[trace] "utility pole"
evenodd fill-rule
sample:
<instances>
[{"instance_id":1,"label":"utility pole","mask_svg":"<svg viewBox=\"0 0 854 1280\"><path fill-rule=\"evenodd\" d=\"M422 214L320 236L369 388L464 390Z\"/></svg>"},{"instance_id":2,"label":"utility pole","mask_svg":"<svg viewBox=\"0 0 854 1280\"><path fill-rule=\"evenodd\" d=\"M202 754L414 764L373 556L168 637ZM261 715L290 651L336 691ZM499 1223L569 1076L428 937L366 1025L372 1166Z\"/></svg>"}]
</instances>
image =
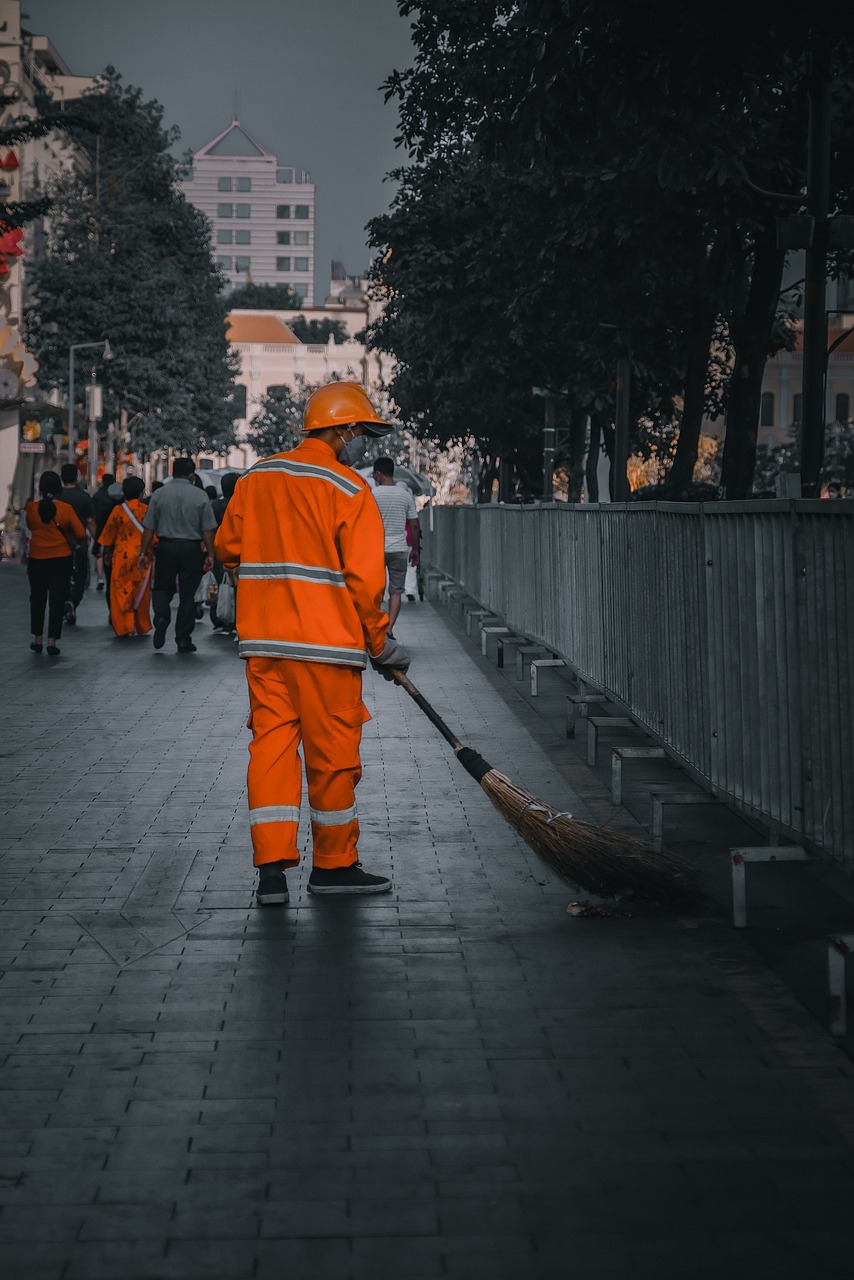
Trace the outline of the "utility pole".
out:
<instances>
[{"instance_id":1,"label":"utility pole","mask_svg":"<svg viewBox=\"0 0 854 1280\"><path fill-rule=\"evenodd\" d=\"M94 490L97 484L98 456L99 444L98 440L97 421L102 417L103 409L103 400L102 387L94 382L95 370L93 366L92 373L92 381L86 388L86 402L87 418L89 423L88 438L88 483L90 490Z\"/></svg>"},{"instance_id":2,"label":"utility pole","mask_svg":"<svg viewBox=\"0 0 854 1280\"><path fill-rule=\"evenodd\" d=\"M554 481L553 476L556 445L555 408L555 398L547 393L544 404L544 441L543 464L543 500L551 503L554 499Z\"/></svg>"},{"instance_id":3,"label":"utility pole","mask_svg":"<svg viewBox=\"0 0 854 1280\"><path fill-rule=\"evenodd\" d=\"M812 56L809 85L809 127L807 178L807 210L813 222L812 240L806 254L803 358L801 453L801 488L803 496L809 498L818 496L824 448L827 346L826 289L828 234L830 148L830 84L826 45L823 41L815 45Z\"/></svg>"}]
</instances>

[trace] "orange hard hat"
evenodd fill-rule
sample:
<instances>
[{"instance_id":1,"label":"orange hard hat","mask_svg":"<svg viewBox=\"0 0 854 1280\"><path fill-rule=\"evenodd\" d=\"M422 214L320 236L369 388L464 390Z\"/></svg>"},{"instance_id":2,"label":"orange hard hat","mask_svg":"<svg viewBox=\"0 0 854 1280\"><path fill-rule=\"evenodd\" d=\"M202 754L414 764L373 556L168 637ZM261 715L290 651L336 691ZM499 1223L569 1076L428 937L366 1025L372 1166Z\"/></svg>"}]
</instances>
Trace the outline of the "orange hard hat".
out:
<instances>
[{"instance_id":1,"label":"orange hard hat","mask_svg":"<svg viewBox=\"0 0 854 1280\"><path fill-rule=\"evenodd\" d=\"M393 426L379 417L365 390L357 383L346 381L334 381L317 389L308 400L304 412L303 432L307 433L332 427L362 426L366 435L380 437L393 430Z\"/></svg>"}]
</instances>

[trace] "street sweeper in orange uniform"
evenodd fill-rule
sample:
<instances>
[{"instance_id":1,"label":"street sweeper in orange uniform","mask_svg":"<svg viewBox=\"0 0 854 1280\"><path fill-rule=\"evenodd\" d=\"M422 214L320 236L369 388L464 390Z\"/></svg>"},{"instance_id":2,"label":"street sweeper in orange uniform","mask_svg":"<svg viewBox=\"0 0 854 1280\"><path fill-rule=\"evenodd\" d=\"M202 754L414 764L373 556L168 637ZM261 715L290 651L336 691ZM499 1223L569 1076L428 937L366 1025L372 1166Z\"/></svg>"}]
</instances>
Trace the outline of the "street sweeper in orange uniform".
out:
<instances>
[{"instance_id":1,"label":"street sweeper in orange uniform","mask_svg":"<svg viewBox=\"0 0 854 1280\"><path fill-rule=\"evenodd\" d=\"M255 896L261 906L288 902L286 869L299 863L297 839L302 783L298 746L302 746L308 788L314 859L307 889L316 894L365 894L389 891L391 879L364 871L357 850L359 830L354 791L361 776L359 748L363 723L370 718L361 700L361 674L368 661L389 680L393 669L406 671L410 660L400 643L387 639L388 617L380 608L385 584L383 524L369 485L351 468L363 457L368 437L383 437L393 428L379 417L367 393L355 382L334 382L317 389L306 404L302 441L295 449L260 461L239 480L215 538L216 555L226 568L237 571L237 626L240 656L246 660L252 737L248 775L249 811L254 861L260 875Z\"/></svg>"}]
</instances>

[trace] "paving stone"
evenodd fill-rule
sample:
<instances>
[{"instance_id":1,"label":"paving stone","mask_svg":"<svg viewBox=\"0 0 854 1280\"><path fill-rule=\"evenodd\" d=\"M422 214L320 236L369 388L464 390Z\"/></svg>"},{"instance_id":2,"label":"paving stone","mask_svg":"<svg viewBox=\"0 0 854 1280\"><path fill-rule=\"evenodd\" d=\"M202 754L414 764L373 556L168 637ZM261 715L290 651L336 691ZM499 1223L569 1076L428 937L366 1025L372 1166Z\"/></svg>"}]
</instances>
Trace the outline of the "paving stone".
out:
<instances>
[{"instance_id":1,"label":"paving stone","mask_svg":"<svg viewBox=\"0 0 854 1280\"><path fill-rule=\"evenodd\" d=\"M587 1280L739 1280L743 1276L823 1280L850 1275L854 1069L721 918L684 921L636 912L631 919L573 920L564 911L571 892L550 878L402 692L366 675L362 854L369 869L391 868L396 886L385 899L327 903L306 894L306 865L289 874L293 904L285 911L255 909L245 801L245 684L241 663L200 625L199 660L191 667L111 644L100 600L87 597L64 647L62 695L48 717L35 696L37 673L22 652L26 583L20 569L1 564L0 639L17 754L7 757L0 862L0 1053L0 1231L7 1270L30 1280L217 1280L418 1277L507 1280L576 1275ZM429 604L406 605L399 627L427 696L489 760L564 810L611 813L597 780L569 783L562 740L535 732L524 697L497 680ZM40 737L51 724L75 735L33 789ZM97 705L75 671L74 657L101 672Z\"/></svg>"}]
</instances>

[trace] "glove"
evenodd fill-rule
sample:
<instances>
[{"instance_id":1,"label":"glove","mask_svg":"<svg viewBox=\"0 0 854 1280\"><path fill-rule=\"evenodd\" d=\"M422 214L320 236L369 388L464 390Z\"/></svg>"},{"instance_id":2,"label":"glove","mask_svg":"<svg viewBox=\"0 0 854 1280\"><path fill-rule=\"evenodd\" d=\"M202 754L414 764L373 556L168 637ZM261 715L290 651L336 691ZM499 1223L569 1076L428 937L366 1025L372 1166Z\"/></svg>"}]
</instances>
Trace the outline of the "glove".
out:
<instances>
[{"instance_id":1,"label":"glove","mask_svg":"<svg viewBox=\"0 0 854 1280\"><path fill-rule=\"evenodd\" d=\"M394 639L388 639L385 644L383 651L376 657L371 656L370 661L373 669L380 673L386 681L393 681L393 670L398 670L404 673L408 670L410 663L410 656L403 646Z\"/></svg>"}]
</instances>

